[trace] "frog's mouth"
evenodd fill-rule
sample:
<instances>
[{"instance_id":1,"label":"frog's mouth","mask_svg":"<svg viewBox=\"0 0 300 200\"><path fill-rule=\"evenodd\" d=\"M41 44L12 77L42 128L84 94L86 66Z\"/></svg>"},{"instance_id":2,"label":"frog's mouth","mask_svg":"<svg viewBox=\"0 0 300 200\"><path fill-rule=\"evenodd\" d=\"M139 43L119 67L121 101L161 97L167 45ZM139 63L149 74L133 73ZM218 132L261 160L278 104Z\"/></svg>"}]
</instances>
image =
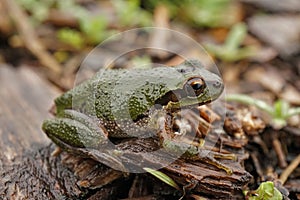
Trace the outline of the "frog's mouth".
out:
<instances>
[{"instance_id":1,"label":"frog's mouth","mask_svg":"<svg viewBox=\"0 0 300 200\"><path fill-rule=\"evenodd\" d=\"M219 80L215 80L211 81L203 81L200 86L198 85L188 85L188 87L186 87L186 83L182 89L173 90L168 92L160 98L154 102L156 105L167 106L168 108L175 109L179 109L185 107L193 106L198 105L198 106L206 104L211 102L218 98L221 94L224 88L223 83ZM192 78L188 81L196 79Z\"/></svg>"},{"instance_id":2,"label":"frog's mouth","mask_svg":"<svg viewBox=\"0 0 300 200\"><path fill-rule=\"evenodd\" d=\"M157 100L155 102L156 105L166 106L169 102L178 103L185 101L185 100L191 102L191 103L185 106L200 105L198 106L203 105L211 102L215 99L206 94L208 93L207 92L203 92L201 95L197 96L196 95L192 96L188 96L188 95L185 90L181 89L177 89L177 90L167 92L166 94ZM201 99L203 100L198 100Z\"/></svg>"}]
</instances>

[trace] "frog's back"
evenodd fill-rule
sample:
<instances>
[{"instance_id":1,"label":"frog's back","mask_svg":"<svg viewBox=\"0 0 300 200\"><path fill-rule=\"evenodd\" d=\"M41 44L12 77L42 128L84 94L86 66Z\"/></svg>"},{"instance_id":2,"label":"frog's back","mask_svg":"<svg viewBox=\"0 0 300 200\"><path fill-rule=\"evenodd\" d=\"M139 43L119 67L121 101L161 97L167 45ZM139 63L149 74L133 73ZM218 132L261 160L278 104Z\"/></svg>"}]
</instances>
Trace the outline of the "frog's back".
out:
<instances>
[{"instance_id":1,"label":"frog's back","mask_svg":"<svg viewBox=\"0 0 300 200\"><path fill-rule=\"evenodd\" d=\"M77 110L86 114L97 116L97 118L109 121L119 119L131 119L136 120L138 116L148 110L152 106L154 105L156 99L157 99L163 95L169 90L163 80L165 72L165 68L149 69L137 69L127 70L123 69L117 70L101 70L90 79L72 89L56 99L55 101L58 115L62 115L65 109L72 109Z\"/></svg>"},{"instance_id":2,"label":"frog's back","mask_svg":"<svg viewBox=\"0 0 300 200\"><path fill-rule=\"evenodd\" d=\"M188 80L196 76L199 76L208 80L207 85L219 85L215 83L216 78L210 72L194 66L202 65L198 62L186 62L174 67L162 67L147 69L139 69L101 70L90 79L62 95L55 100L58 117L64 117L64 109L71 109L76 110L82 113L99 119L112 136L116 129L125 130L131 129L134 132L140 132L133 130L138 123L142 126L147 123L147 118L151 117L149 112L154 108L156 102L165 105L172 100L173 95L169 96L164 94L173 91L181 91ZM211 88L209 92L205 92L209 95L213 94L214 88ZM205 101L212 98L203 96ZM218 96L221 90L217 89L216 93ZM198 103L197 97L193 102ZM179 93L179 98L181 97Z\"/></svg>"},{"instance_id":3,"label":"frog's back","mask_svg":"<svg viewBox=\"0 0 300 200\"><path fill-rule=\"evenodd\" d=\"M65 109L70 109L77 110L90 115L95 115L95 106L102 105L100 109L101 109L101 113L105 116L106 111L108 107L103 105L109 105L111 97L111 92L115 86L115 82L120 78L120 74L124 73L123 70L101 70L92 77L92 78L78 85L55 99L55 103L57 110L58 116L62 115ZM101 101L98 100L101 99Z\"/></svg>"}]
</instances>

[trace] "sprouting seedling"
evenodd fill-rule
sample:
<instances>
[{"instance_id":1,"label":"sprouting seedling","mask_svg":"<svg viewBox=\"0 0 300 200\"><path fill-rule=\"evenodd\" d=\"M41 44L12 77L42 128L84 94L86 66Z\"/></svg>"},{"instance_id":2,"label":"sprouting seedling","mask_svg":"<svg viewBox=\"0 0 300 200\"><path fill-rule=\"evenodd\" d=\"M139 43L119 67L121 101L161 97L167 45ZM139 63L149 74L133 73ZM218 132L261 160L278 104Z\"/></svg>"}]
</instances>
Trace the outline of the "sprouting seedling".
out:
<instances>
[{"instance_id":1,"label":"sprouting seedling","mask_svg":"<svg viewBox=\"0 0 300 200\"><path fill-rule=\"evenodd\" d=\"M255 47L253 46L249 46L241 47L241 45L245 38L247 34L247 28L246 24L242 23L238 23L232 27L228 35L224 44L223 45L219 45L207 44L205 46L208 51L217 57L225 61L232 62L247 58L254 55L255 53Z\"/></svg>"},{"instance_id":2,"label":"sprouting seedling","mask_svg":"<svg viewBox=\"0 0 300 200\"><path fill-rule=\"evenodd\" d=\"M265 112L269 114L271 118L272 119L271 124L275 129L279 129L287 125L287 119L291 117L292 116L300 114L300 107L297 107L291 108L289 103L281 99L276 101L272 106L261 100L253 98L249 96L240 94L230 94L232 95L227 95L226 100L229 101L234 101L249 105L252 105Z\"/></svg>"},{"instance_id":3,"label":"sprouting seedling","mask_svg":"<svg viewBox=\"0 0 300 200\"><path fill-rule=\"evenodd\" d=\"M269 181L268 181L261 183L257 190L253 191L254 192L244 191L246 198L246 199L251 200L282 200L283 198L283 197L279 190L275 187L273 182Z\"/></svg>"},{"instance_id":4,"label":"sprouting seedling","mask_svg":"<svg viewBox=\"0 0 300 200\"><path fill-rule=\"evenodd\" d=\"M146 168L142 168L146 171L162 181L169 185L178 190L180 190L180 188L173 179L168 176L162 172L149 168L144 167Z\"/></svg>"}]
</instances>

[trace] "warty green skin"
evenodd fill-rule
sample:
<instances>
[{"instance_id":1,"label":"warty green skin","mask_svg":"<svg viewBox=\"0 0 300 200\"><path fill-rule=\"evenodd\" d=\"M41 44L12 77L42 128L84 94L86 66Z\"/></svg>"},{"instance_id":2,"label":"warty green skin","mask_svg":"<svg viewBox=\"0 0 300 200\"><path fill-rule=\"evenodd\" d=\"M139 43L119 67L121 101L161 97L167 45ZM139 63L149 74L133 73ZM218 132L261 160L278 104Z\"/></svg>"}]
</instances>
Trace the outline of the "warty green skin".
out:
<instances>
[{"instance_id":1,"label":"warty green skin","mask_svg":"<svg viewBox=\"0 0 300 200\"><path fill-rule=\"evenodd\" d=\"M73 147L79 147L98 148L105 143L106 137L139 137L141 133L151 130L155 131L155 126L151 127L149 120L154 120L151 116L156 109L161 109L170 114L175 111L185 106L205 104L214 100L219 97L223 90L223 85L220 77L208 71L202 67L200 62L196 60L190 60L173 67L160 67L149 69L134 69L104 70L100 71L89 80L79 85L55 99L56 113L56 118L44 121L42 129L56 143L63 148L66 144ZM179 97L177 102L172 102L167 93L178 90L182 90L187 81L194 77L200 77L205 83L205 87L199 96L194 95ZM166 105L155 107L155 106L159 99L164 101Z\"/></svg>"}]
</instances>

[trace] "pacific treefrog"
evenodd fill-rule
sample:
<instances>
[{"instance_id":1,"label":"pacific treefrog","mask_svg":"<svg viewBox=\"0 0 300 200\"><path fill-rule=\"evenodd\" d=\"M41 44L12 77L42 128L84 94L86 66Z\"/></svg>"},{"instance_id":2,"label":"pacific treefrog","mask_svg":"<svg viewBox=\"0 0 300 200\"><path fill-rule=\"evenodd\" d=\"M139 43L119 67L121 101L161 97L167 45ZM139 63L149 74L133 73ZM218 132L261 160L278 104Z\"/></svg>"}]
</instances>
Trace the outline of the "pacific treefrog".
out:
<instances>
[{"instance_id":1,"label":"pacific treefrog","mask_svg":"<svg viewBox=\"0 0 300 200\"><path fill-rule=\"evenodd\" d=\"M202 67L200 62L196 60L188 60L179 65L172 67L167 66L148 69L135 69L101 70L90 79L55 99L56 115L54 119L45 120L42 127L45 133L59 146L66 150L72 151L77 148L87 148L87 155L90 150L101 152L104 146L108 144L108 138L148 137L153 136L158 132L158 127L156 121L160 112L164 113L172 117L180 108L209 103L219 97L223 90L223 84L220 78L215 74L210 72ZM171 147L168 150L172 151L172 146L177 149L178 145L172 145L169 140L165 148Z\"/></svg>"}]
</instances>

